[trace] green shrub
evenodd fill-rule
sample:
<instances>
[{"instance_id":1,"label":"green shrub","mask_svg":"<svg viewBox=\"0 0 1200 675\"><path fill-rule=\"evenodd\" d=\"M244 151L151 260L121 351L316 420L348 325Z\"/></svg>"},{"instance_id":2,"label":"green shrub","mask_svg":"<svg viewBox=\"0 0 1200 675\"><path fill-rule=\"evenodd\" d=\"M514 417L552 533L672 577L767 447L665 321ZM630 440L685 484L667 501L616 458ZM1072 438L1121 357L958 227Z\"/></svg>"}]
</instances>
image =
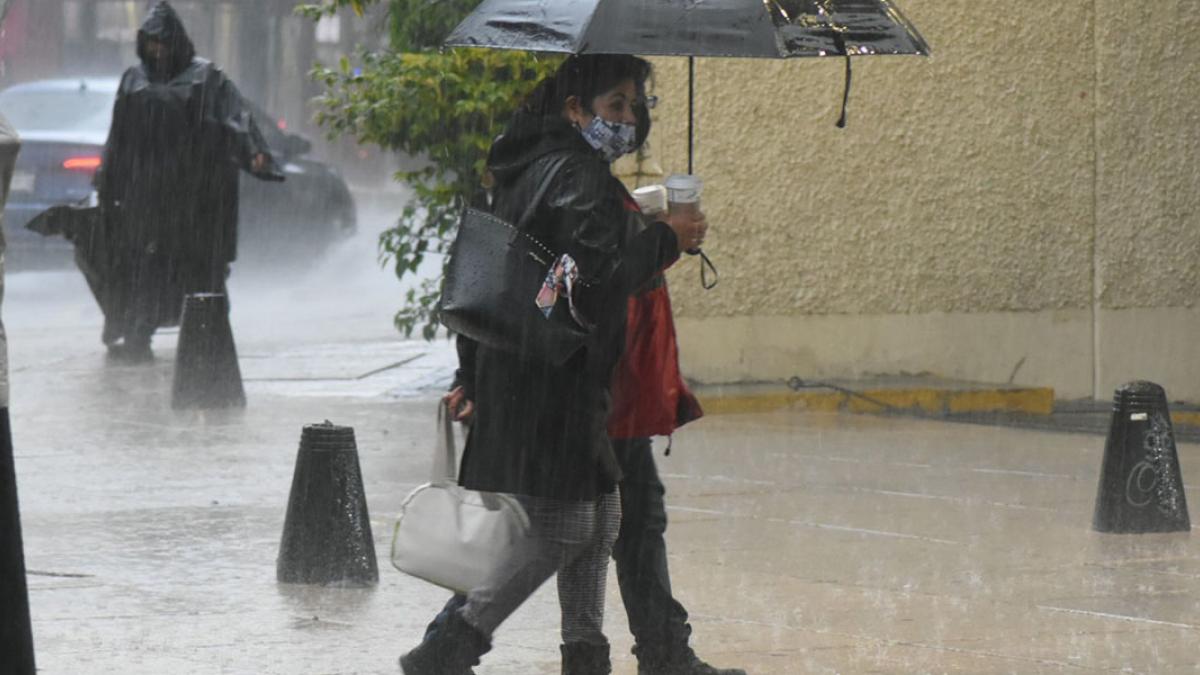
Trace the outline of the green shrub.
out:
<instances>
[{"instance_id":1,"label":"green shrub","mask_svg":"<svg viewBox=\"0 0 1200 675\"><path fill-rule=\"evenodd\" d=\"M487 151L518 104L540 79L554 71L560 59L526 52L477 49L438 50L443 39L480 0L391 0L388 4L391 49L378 52L361 52L352 60L344 57L338 67L315 66L311 76L323 85L324 93L317 98L317 120L332 137L352 136L361 144L370 144L428 160L420 170L398 172L395 178L411 187L414 195L394 226L379 236L381 262L391 265L400 280L415 272L428 254L444 253L453 237L458 215L465 206L482 204L486 194L481 186ZM408 336L419 326L427 339L432 338L438 327L435 309L440 280L432 278L409 290L394 323ZM304 6L301 11L314 18L348 7L359 13L379 0L326 0L325 4Z\"/></svg>"}]
</instances>

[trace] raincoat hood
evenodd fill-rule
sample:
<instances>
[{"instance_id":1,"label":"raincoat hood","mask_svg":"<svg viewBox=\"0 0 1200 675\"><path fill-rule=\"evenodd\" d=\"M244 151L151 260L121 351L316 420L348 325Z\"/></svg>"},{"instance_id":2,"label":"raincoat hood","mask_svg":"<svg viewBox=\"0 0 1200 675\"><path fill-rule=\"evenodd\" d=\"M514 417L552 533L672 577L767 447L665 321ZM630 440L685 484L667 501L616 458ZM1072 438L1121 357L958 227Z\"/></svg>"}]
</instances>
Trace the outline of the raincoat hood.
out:
<instances>
[{"instance_id":1,"label":"raincoat hood","mask_svg":"<svg viewBox=\"0 0 1200 675\"><path fill-rule=\"evenodd\" d=\"M153 7L138 31L137 40L137 54L149 73L162 73L169 79L177 75L191 64L195 56L195 49L177 13L167 2L163 1ZM149 53L147 44L151 39L166 44L169 50L168 62L163 69L156 68L153 60Z\"/></svg>"},{"instance_id":2,"label":"raincoat hood","mask_svg":"<svg viewBox=\"0 0 1200 675\"><path fill-rule=\"evenodd\" d=\"M496 140L489 153L488 167L499 182L506 182L516 177L530 164L547 154L568 150L599 155L583 138L579 130L565 119L556 115L542 116L521 108L514 115L503 135Z\"/></svg>"}]
</instances>

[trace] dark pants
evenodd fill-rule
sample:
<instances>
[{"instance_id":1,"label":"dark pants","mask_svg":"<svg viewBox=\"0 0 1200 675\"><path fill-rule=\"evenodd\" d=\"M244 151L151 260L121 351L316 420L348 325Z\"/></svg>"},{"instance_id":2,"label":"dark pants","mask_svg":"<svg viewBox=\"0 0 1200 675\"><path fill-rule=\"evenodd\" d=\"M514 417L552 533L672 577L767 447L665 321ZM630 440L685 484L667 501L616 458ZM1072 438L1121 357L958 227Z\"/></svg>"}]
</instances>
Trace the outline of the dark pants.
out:
<instances>
[{"instance_id":1,"label":"dark pants","mask_svg":"<svg viewBox=\"0 0 1200 675\"><path fill-rule=\"evenodd\" d=\"M620 525L619 496L608 492L591 502L517 496L530 520L530 536L493 570L484 583L471 590L460 613L464 620L489 640L500 624L552 576L556 576L562 617L561 626L563 643L576 642L607 645L603 625L608 559Z\"/></svg>"},{"instance_id":2,"label":"dark pants","mask_svg":"<svg viewBox=\"0 0 1200 675\"><path fill-rule=\"evenodd\" d=\"M631 632L638 646L651 651L686 646L691 632L686 610L672 595L664 536L667 524L664 496L665 489L659 477L649 438L613 441L613 448L624 476L619 486L622 510L619 534L613 549L619 585ZM465 602L465 596L455 595L428 627L425 638L430 639L451 612L457 611Z\"/></svg>"},{"instance_id":3,"label":"dark pants","mask_svg":"<svg viewBox=\"0 0 1200 675\"><path fill-rule=\"evenodd\" d=\"M148 345L155 331L162 326L178 325L184 296L191 293L206 292L225 293L225 279L228 275L228 265L211 261L174 258L142 252L128 251L115 258L109 296L101 304L106 320L102 339L105 344L112 344L123 339L127 345Z\"/></svg>"},{"instance_id":4,"label":"dark pants","mask_svg":"<svg viewBox=\"0 0 1200 675\"><path fill-rule=\"evenodd\" d=\"M621 527L613 551L619 585L631 632L639 645L649 648L686 645L691 632L685 608L673 598L668 567L665 534L667 523L664 487L659 477L649 438L613 441L613 447L624 476L620 484L622 505Z\"/></svg>"}]
</instances>

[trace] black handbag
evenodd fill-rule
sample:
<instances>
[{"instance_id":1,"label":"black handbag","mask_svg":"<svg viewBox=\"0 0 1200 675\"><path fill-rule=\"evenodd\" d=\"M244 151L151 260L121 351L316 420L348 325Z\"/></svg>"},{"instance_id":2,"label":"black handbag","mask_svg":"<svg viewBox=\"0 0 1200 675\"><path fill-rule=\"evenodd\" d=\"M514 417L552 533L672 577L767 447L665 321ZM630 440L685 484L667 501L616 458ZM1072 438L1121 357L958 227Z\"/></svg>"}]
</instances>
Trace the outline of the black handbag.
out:
<instances>
[{"instance_id":1,"label":"black handbag","mask_svg":"<svg viewBox=\"0 0 1200 675\"><path fill-rule=\"evenodd\" d=\"M449 329L490 347L561 366L585 346L591 329L576 322L568 308L556 306L547 317L536 305L535 300L550 268L560 256L523 230L568 157L564 155L555 160L520 219L515 225L484 211L468 208L464 211L446 264L438 310L439 320ZM558 297L558 304L568 304L568 298Z\"/></svg>"}]
</instances>

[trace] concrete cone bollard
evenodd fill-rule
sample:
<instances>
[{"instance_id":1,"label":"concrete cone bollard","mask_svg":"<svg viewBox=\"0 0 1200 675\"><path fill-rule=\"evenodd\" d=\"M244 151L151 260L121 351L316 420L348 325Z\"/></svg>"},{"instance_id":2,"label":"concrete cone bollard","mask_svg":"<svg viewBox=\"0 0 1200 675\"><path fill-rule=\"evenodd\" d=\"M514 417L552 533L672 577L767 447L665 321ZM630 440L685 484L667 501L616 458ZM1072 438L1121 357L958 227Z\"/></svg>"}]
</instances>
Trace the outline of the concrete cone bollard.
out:
<instances>
[{"instance_id":1,"label":"concrete cone bollard","mask_svg":"<svg viewBox=\"0 0 1200 675\"><path fill-rule=\"evenodd\" d=\"M277 580L285 583L370 585L378 582L377 562L353 428L333 425L327 421L322 424L304 426L296 463L277 564Z\"/></svg>"},{"instance_id":2,"label":"concrete cone bollard","mask_svg":"<svg viewBox=\"0 0 1200 675\"><path fill-rule=\"evenodd\" d=\"M244 407L246 402L234 341L228 315L229 310L228 299L224 294L202 293L186 295L182 314L175 363L172 397L172 408L201 408Z\"/></svg>"},{"instance_id":3,"label":"concrete cone bollard","mask_svg":"<svg viewBox=\"0 0 1200 675\"><path fill-rule=\"evenodd\" d=\"M1165 390L1155 383L1139 381L1126 384L1116 390L1110 430L1106 443L1092 527L1097 531L1112 533L1138 533L1190 531L1190 523Z\"/></svg>"}]
</instances>

